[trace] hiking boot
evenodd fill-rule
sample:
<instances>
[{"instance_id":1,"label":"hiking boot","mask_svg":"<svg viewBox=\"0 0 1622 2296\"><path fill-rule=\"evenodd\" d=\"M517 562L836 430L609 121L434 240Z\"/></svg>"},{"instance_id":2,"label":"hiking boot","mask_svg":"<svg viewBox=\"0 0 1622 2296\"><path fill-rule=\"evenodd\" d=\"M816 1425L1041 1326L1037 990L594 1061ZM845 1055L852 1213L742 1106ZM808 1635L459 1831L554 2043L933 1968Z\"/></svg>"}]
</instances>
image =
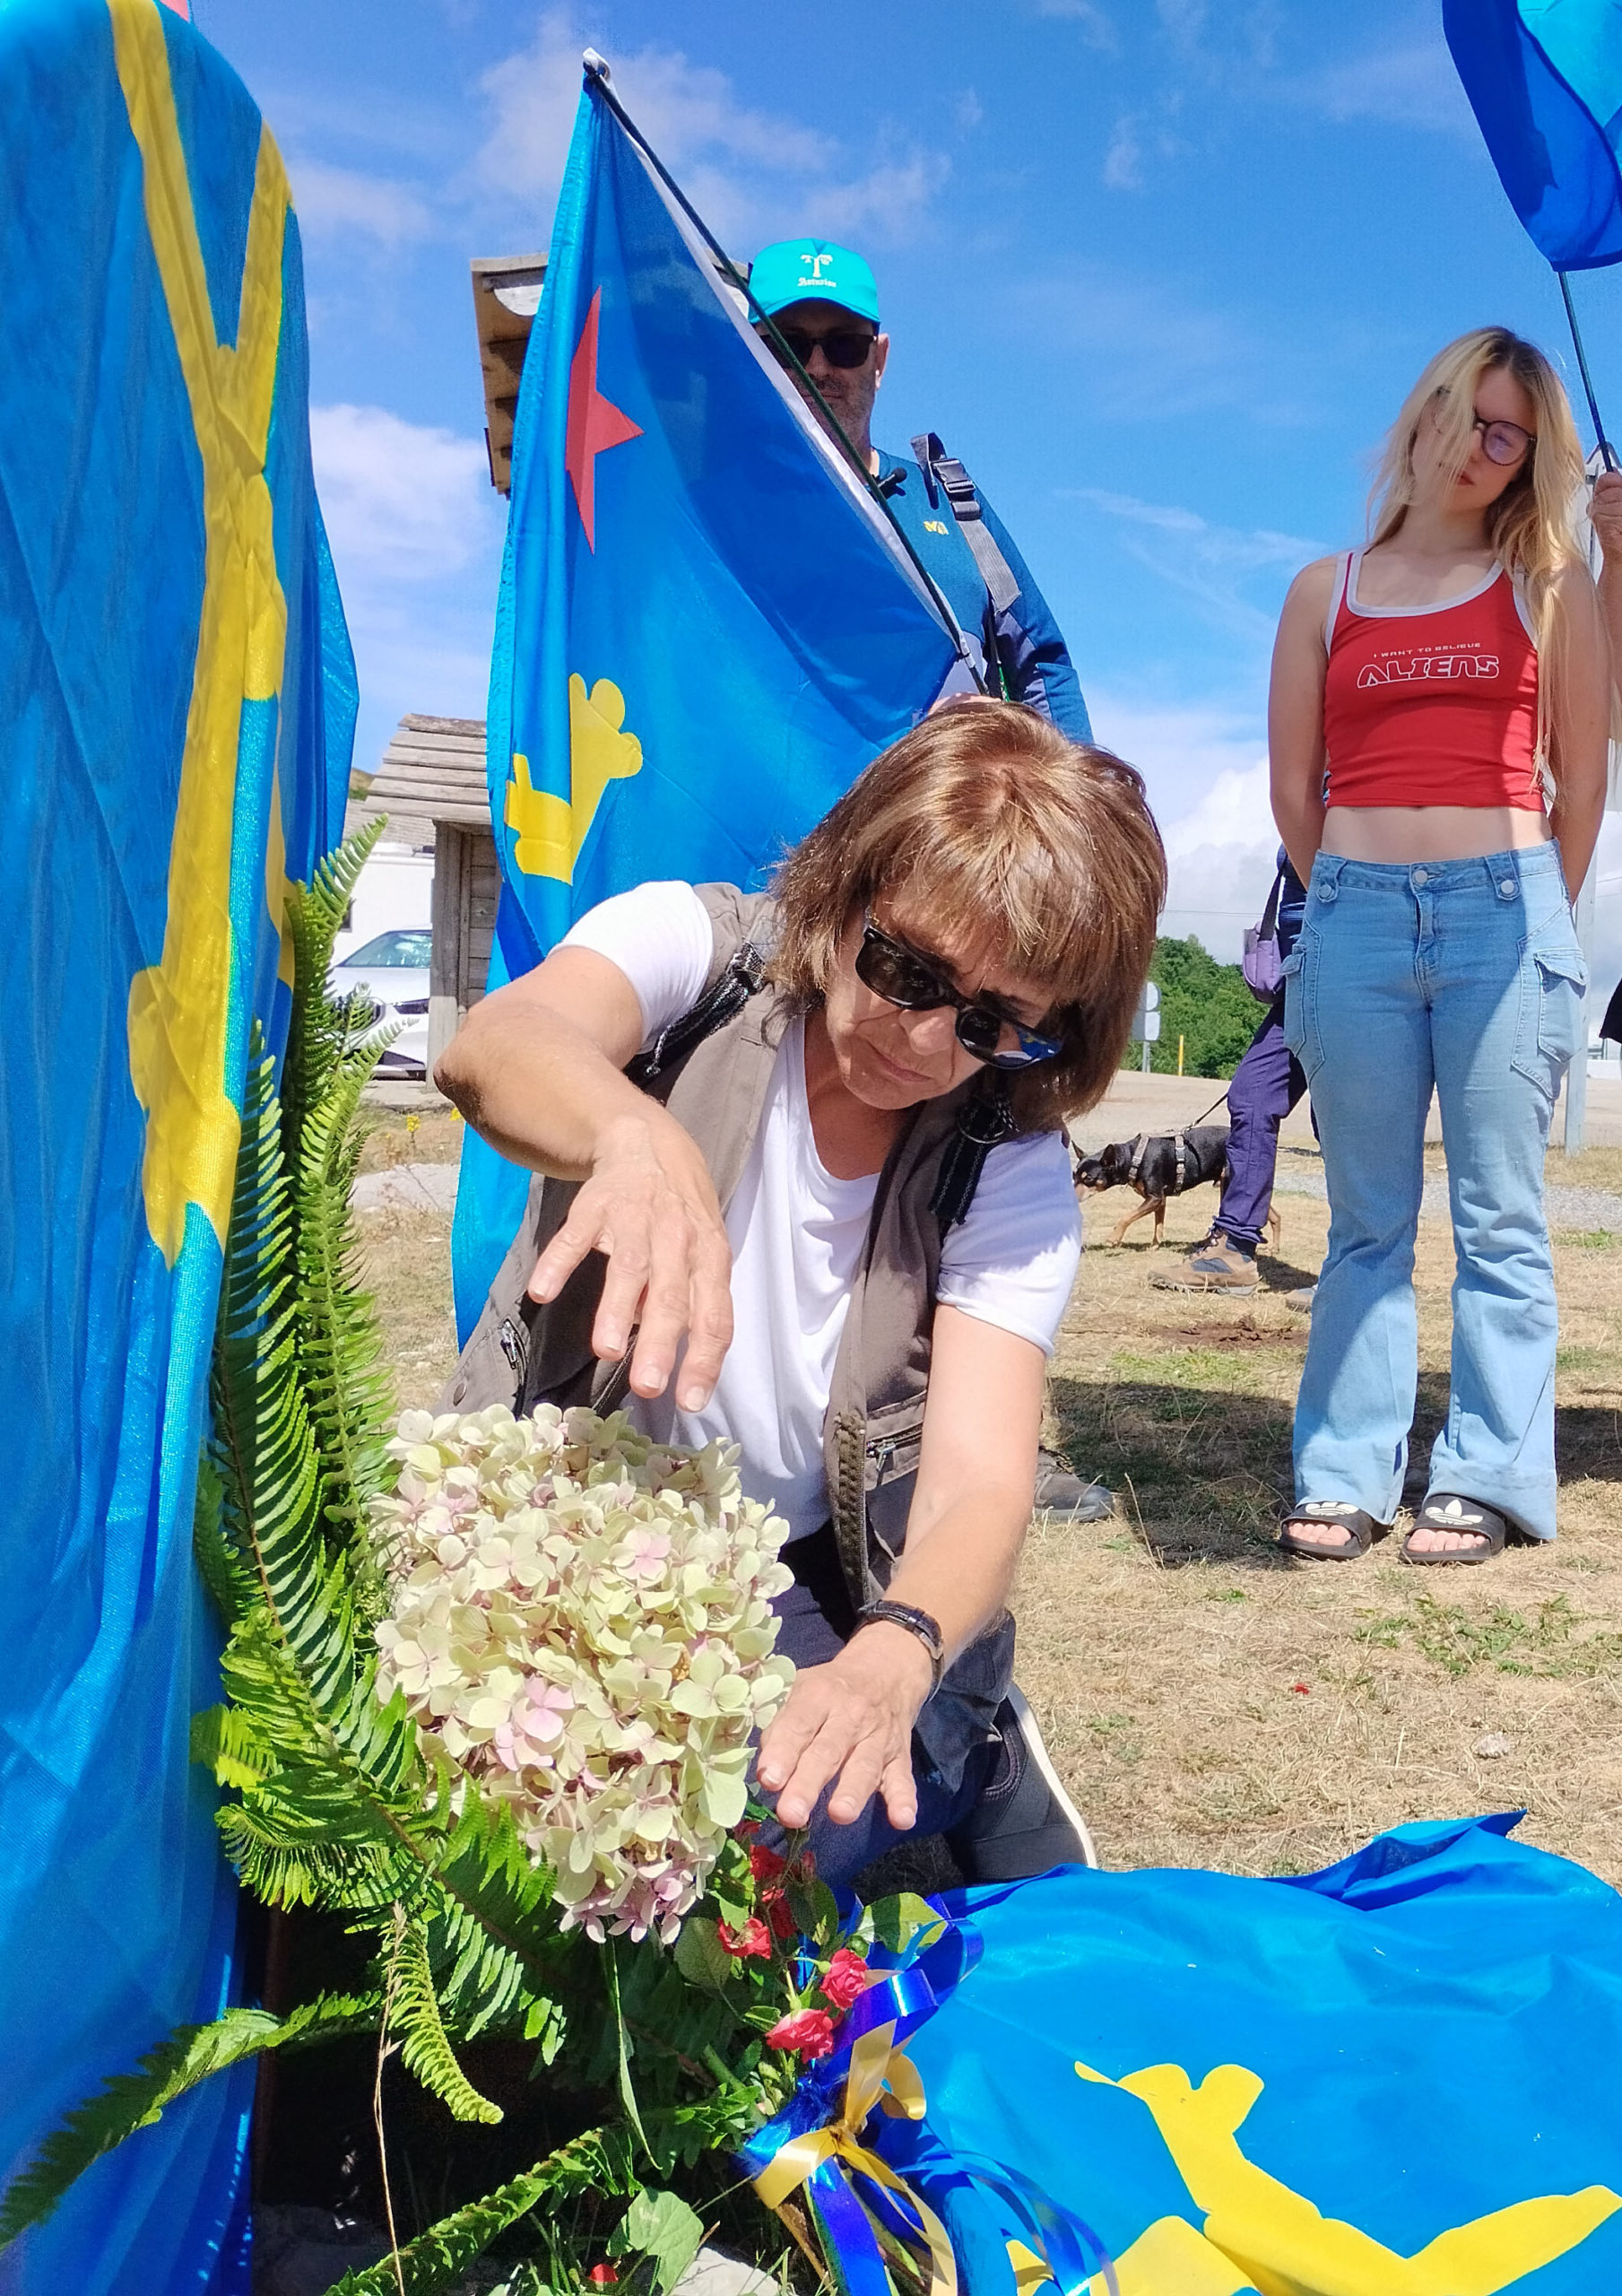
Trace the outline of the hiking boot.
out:
<instances>
[{"instance_id":1,"label":"hiking boot","mask_svg":"<svg viewBox=\"0 0 1622 2296\"><path fill-rule=\"evenodd\" d=\"M1288 1309L1300 1314L1310 1316L1312 1312L1317 1287L1315 1283L1293 1289L1285 1294L1284 1303Z\"/></svg>"},{"instance_id":2,"label":"hiking boot","mask_svg":"<svg viewBox=\"0 0 1622 2296\"><path fill-rule=\"evenodd\" d=\"M1075 1474L1063 1457L1044 1448L1039 1451L1032 1512L1079 1523L1106 1519L1115 1513L1115 1494L1101 1483L1086 1482Z\"/></svg>"},{"instance_id":3,"label":"hiking boot","mask_svg":"<svg viewBox=\"0 0 1622 2296\"><path fill-rule=\"evenodd\" d=\"M1214 1228L1207 1239L1194 1248L1170 1270L1151 1273L1149 1280L1154 1287L1183 1292L1217 1292L1252 1294L1259 1288L1254 1252L1236 1243Z\"/></svg>"},{"instance_id":4,"label":"hiking boot","mask_svg":"<svg viewBox=\"0 0 1622 2296\"><path fill-rule=\"evenodd\" d=\"M1060 1782L1025 1697L1013 1685L993 1719L1000 1741L990 1779L967 1819L948 1837L952 1855L969 1883L1028 1879L1062 1865L1098 1866L1097 1855L1087 1826Z\"/></svg>"}]
</instances>

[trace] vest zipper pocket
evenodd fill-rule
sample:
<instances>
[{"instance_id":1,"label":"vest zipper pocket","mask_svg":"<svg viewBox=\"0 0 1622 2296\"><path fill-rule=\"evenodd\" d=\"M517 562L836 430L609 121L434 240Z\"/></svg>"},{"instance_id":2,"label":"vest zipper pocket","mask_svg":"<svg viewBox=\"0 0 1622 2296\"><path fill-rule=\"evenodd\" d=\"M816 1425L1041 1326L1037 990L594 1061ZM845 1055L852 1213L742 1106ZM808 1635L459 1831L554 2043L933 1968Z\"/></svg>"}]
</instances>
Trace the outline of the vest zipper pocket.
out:
<instances>
[{"instance_id":1,"label":"vest zipper pocket","mask_svg":"<svg viewBox=\"0 0 1622 2296\"><path fill-rule=\"evenodd\" d=\"M497 1339L503 1353L514 1371L522 1378L526 1369L528 1353L528 1335L522 1326L516 1325L510 1318L504 1318L498 1327Z\"/></svg>"}]
</instances>

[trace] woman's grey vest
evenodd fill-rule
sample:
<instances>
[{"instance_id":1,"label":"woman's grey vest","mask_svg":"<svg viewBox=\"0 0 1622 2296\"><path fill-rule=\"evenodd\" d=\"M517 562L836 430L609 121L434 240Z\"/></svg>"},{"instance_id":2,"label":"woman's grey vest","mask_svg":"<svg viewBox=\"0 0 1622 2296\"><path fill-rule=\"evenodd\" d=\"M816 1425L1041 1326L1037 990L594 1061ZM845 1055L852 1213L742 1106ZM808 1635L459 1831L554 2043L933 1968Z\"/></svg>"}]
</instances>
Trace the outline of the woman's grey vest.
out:
<instances>
[{"instance_id":1,"label":"woman's grey vest","mask_svg":"<svg viewBox=\"0 0 1622 2296\"><path fill-rule=\"evenodd\" d=\"M835 1363L822 1440L829 1514L852 1603L858 1608L883 1590L903 1546L919 1460L941 1250L940 1222L930 1205L974 1083L920 1106L890 1152L878 1179L872 1220ZM542 1306L526 1296L535 1261L568 1215L577 1184L536 1178L523 1223L438 1406L470 1412L498 1402L527 1411L542 1401L614 1409L626 1395L629 1360L605 1364L590 1345L605 1263L590 1254L554 1301ZM741 1176L756 1136L786 1016L778 992L764 987L692 1049L662 1063L658 1048L631 1069L640 1085L667 1106L701 1150L724 1210ZM1013 1622L1004 1613L957 1660L919 1718L916 1733L937 1771L954 1785L969 1748L984 1740L1012 1675ZM722 884L697 888L714 926L715 948L705 995L749 970L750 954L769 944L771 900Z\"/></svg>"}]
</instances>

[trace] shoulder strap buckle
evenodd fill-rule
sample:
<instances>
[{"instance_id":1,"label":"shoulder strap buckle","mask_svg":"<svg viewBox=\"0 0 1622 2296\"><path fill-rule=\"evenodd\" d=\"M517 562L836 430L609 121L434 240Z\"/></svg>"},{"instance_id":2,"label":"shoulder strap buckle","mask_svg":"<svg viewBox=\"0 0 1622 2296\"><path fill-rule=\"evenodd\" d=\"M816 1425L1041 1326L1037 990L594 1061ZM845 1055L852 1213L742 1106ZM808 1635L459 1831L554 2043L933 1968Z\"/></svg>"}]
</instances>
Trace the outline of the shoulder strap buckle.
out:
<instances>
[{"instance_id":1,"label":"shoulder strap buckle","mask_svg":"<svg viewBox=\"0 0 1622 2296\"><path fill-rule=\"evenodd\" d=\"M915 436L910 443L923 472L931 506L935 507L938 491L945 494L954 517L974 557L995 613L1004 613L1019 596L1019 587L999 544L987 526L975 485L962 461L948 456L938 434L929 432Z\"/></svg>"},{"instance_id":2,"label":"shoulder strap buckle","mask_svg":"<svg viewBox=\"0 0 1622 2296\"><path fill-rule=\"evenodd\" d=\"M734 1017L764 984L768 952L748 939L742 944L719 978L690 1009L663 1030L648 1051L638 1055L627 1067L626 1074L634 1083L643 1087L657 1079L666 1066L684 1057Z\"/></svg>"}]
</instances>

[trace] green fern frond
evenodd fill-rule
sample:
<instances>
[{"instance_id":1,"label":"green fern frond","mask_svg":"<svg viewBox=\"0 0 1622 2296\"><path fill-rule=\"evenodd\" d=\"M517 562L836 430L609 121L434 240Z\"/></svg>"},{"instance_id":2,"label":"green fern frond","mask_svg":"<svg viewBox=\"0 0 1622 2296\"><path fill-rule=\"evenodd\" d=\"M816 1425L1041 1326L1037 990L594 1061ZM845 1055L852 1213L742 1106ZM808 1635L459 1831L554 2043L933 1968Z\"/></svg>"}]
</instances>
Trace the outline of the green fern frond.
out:
<instances>
[{"instance_id":1,"label":"green fern frond","mask_svg":"<svg viewBox=\"0 0 1622 2296\"><path fill-rule=\"evenodd\" d=\"M225 1535L222 1520L224 1496L219 1473L205 1451L199 1462L194 1511L194 1549L201 1575L228 1630L244 1614L255 1597L254 1581L235 1548Z\"/></svg>"},{"instance_id":2,"label":"green fern frond","mask_svg":"<svg viewBox=\"0 0 1622 2296\"><path fill-rule=\"evenodd\" d=\"M401 1920L386 1961L390 2032L399 2035L403 2062L427 2089L442 2100L458 2120L496 2124L505 2118L501 2109L481 2095L467 2078L458 2062L444 2024L429 1961L426 1935L418 1922Z\"/></svg>"},{"instance_id":3,"label":"green fern frond","mask_svg":"<svg viewBox=\"0 0 1622 2296\"><path fill-rule=\"evenodd\" d=\"M318 864L308 886L294 884L288 889L286 918L293 945L294 967L293 1004L283 1073L282 1104L286 1162L290 1170L297 1168L299 1139L308 1113L324 1091L332 1064L352 1038L351 1016L330 997L327 988L334 941L363 868L386 825L379 820L361 830Z\"/></svg>"},{"instance_id":4,"label":"green fern frond","mask_svg":"<svg viewBox=\"0 0 1622 2296\"><path fill-rule=\"evenodd\" d=\"M442 2296L461 2285L470 2267L501 2232L542 2204L596 2191L615 2194L637 2188L629 2165L629 2147L619 2131L591 2130L492 2193L442 2219L392 2256L365 2270L349 2274L328 2292L328 2296L396 2296L403 2284L407 2296Z\"/></svg>"},{"instance_id":5,"label":"green fern frond","mask_svg":"<svg viewBox=\"0 0 1622 2296\"><path fill-rule=\"evenodd\" d=\"M46 2141L7 2187L0 2205L0 2248L50 2214L67 2188L94 2161L139 2128L156 2123L169 2103L214 2074L268 2048L313 2042L377 2025L381 2011L381 1996L324 1996L280 2019L263 2010L236 2007L211 2025L181 2027L142 2059L137 2072L112 2076L99 2093L76 2109Z\"/></svg>"},{"instance_id":6,"label":"green fern frond","mask_svg":"<svg viewBox=\"0 0 1622 2296\"><path fill-rule=\"evenodd\" d=\"M278 1760L273 1744L258 1734L250 1718L239 1708L221 1705L195 1715L190 1728L190 1760L213 1770L218 1784L251 1790L277 1769Z\"/></svg>"},{"instance_id":7,"label":"green fern frond","mask_svg":"<svg viewBox=\"0 0 1622 2296\"><path fill-rule=\"evenodd\" d=\"M350 1546L358 1568L369 1560L364 1540L365 1504L392 1480L383 1423L394 1406L373 1304L360 1278L360 1247L350 1203L362 1141L360 1093L375 1065L376 1049L340 1058L303 1126L295 1173L300 1371L326 1483L326 1517Z\"/></svg>"}]
</instances>

